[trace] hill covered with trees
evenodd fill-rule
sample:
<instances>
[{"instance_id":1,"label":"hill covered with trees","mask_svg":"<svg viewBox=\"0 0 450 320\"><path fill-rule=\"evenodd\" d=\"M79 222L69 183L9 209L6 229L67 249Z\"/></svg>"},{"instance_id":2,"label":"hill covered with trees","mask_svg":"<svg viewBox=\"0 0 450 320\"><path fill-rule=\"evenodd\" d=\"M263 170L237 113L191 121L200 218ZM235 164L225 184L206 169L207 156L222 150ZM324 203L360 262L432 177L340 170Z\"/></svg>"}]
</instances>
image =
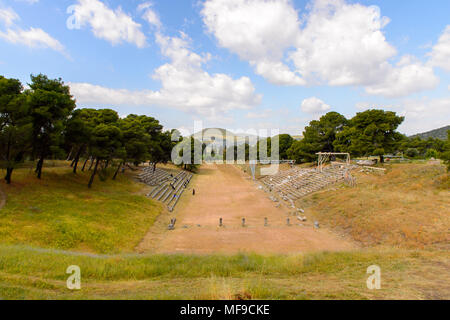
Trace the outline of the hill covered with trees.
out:
<instances>
[{"instance_id":1,"label":"hill covered with trees","mask_svg":"<svg viewBox=\"0 0 450 320\"><path fill-rule=\"evenodd\" d=\"M426 132L414 135L409 138L417 138L424 139L433 138L437 139L446 140L447 138L447 131L449 131L450 129L450 125L444 127L436 129Z\"/></svg>"}]
</instances>

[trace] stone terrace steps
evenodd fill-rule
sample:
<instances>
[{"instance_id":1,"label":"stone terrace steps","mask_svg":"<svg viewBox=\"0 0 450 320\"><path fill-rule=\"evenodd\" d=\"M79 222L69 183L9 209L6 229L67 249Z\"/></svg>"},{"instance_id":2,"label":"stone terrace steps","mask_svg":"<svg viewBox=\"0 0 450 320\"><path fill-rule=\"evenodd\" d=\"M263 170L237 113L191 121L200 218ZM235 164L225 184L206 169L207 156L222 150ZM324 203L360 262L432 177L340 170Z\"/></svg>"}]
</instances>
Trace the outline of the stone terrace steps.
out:
<instances>
[{"instance_id":1,"label":"stone terrace steps","mask_svg":"<svg viewBox=\"0 0 450 320\"><path fill-rule=\"evenodd\" d=\"M146 196L166 204L169 210L173 211L185 189L186 189L194 175L186 171L181 171L174 177L165 170L157 168L154 172L152 167L146 167L140 175L138 176L141 181L147 184L156 187Z\"/></svg>"},{"instance_id":2,"label":"stone terrace steps","mask_svg":"<svg viewBox=\"0 0 450 320\"><path fill-rule=\"evenodd\" d=\"M170 174L166 171L162 169L156 168L154 171L152 166L148 167L145 167L142 171L138 176L139 180L142 182L152 186L156 186L170 179L171 178Z\"/></svg>"},{"instance_id":3,"label":"stone terrace steps","mask_svg":"<svg viewBox=\"0 0 450 320\"><path fill-rule=\"evenodd\" d=\"M274 176L270 176L264 177L261 181L269 190L277 193L286 201L291 200L295 201L307 195L318 191L332 184L334 184L345 179L346 169L344 168L328 167L321 172L315 169L300 169L296 168L284 171Z\"/></svg>"}]
</instances>

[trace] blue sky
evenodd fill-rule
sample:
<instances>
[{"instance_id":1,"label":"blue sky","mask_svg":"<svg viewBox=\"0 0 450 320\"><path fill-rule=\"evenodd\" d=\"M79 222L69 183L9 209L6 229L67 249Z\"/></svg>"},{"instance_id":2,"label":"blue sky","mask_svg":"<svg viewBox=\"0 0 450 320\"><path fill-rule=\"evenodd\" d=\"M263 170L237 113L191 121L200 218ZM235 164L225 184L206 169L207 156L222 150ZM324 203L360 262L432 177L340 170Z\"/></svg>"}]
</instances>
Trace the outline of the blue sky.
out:
<instances>
[{"instance_id":1,"label":"blue sky","mask_svg":"<svg viewBox=\"0 0 450 320\"><path fill-rule=\"evenodd\" d=\"M204 127L225 127L229 129L274 129L298 135L310 121L331 110L351 117L357 112L370 108L381 108L398 112L407 118L399 130L409 135L450 124L450 2L446 0L422 1L367 1L321 0L305 1L273 0L167 0L163 1L117 0L0 0L0 74L28 83L30 74L43 73L54 78L60 77L70 85L79 107L114 108L122 116L132 113L151 115L160 120L166 128L192 129L195 120L202 120Z\"/></svg>"}]
</instances>

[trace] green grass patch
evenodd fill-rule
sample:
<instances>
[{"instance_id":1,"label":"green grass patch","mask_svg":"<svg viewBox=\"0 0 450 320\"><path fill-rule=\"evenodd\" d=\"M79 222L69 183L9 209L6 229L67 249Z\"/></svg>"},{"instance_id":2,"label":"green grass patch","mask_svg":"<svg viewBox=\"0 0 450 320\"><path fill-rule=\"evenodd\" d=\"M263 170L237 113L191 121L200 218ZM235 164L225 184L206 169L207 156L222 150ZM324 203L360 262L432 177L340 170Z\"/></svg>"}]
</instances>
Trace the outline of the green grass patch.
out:
<instances>
[{"instance_id":1,"label":"green grass patch","mask_svg":"<svg viewBox=\"0 0 450 320\"><path fill-rule=\"evenodd\" d=\"M114 253L124 251L132 251L152 225L156 218L162 210L161 205L150 200L140 193L142 187L121 174L116 181L108 180L101 182L97 176L92 189L86 188L90 172L74 175L68 167L53 167L44 169L42 180L38 180L30 169L19 169L14 172L12 185L8 186L2 183L1 187L7 195L7 202L5 207L0 210L0 236L1 242L9 244L27 244L45 247L101 253Z\"/></svg>"},{"instance_id":2,"label":"green grass patch","mask_svg":"<svg viewBox=\"0 0 450 320\"><path fill-rule=\"evenodd\" d=\"M445 288L435 288L436 284L445 282L447 264L449 256L447 251L428 251L384 249L376 249L345 252L326 252L297 255L270 255L240 254L231 256L219 255L146 255L142 256L133 254L109 255L84 255L71 252L62 252L30 247L0 245L0 297L7 299L353 299L400 298L426 298L424 293L438 290L441 296L447 297L448 293ZM374 264L379 265L382 271L383 289L376 292L366 289L367 267ZM82 291L71 291L66 288L67 275L66 270L69 265L77 265L81 268ZM434 279L430 284L423 276L424 270L434 273Z\"/></svg>"}]
</instances>

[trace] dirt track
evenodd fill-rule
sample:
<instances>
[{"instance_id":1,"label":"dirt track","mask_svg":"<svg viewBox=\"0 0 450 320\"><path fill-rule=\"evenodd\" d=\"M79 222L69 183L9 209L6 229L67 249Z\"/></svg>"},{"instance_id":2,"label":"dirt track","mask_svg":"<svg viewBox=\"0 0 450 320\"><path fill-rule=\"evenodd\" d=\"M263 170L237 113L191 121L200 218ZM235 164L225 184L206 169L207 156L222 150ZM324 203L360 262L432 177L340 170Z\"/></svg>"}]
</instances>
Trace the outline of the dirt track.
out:
<instances>
[{"instance_id":1,"label":"dirt track","mask_svg":"<svg viewBox=\"0 0 450 320\"><path fill-rule=\"evenodd\" d=\"M143 252L153 251L160 253L230 253L245 252L268 253L290 253L323 250L331 251L352 249L354 245L323 229L314 229L310 222L304 226L299 226L296 217L290 217L292 226L287 226L286 220L290 210L283 206L277 208L264 191L258 190L256 184L237 168L230 165L203 165L193 182L193 186L196 190L196 195L192 197L192 187L184 197L179 206L173 214L177 219L177 228L173 231L158 231L154 229L167 227L166 221L170 220L168 215L163 218L164 222L154 227L142 242L136 250ZM269 227L264 227L264 217L268 217ZM225 227L219 227L219 220L222 216ZM246 220L246 227L241 226L244 216Z\"/></svg>"}]
</instances>

